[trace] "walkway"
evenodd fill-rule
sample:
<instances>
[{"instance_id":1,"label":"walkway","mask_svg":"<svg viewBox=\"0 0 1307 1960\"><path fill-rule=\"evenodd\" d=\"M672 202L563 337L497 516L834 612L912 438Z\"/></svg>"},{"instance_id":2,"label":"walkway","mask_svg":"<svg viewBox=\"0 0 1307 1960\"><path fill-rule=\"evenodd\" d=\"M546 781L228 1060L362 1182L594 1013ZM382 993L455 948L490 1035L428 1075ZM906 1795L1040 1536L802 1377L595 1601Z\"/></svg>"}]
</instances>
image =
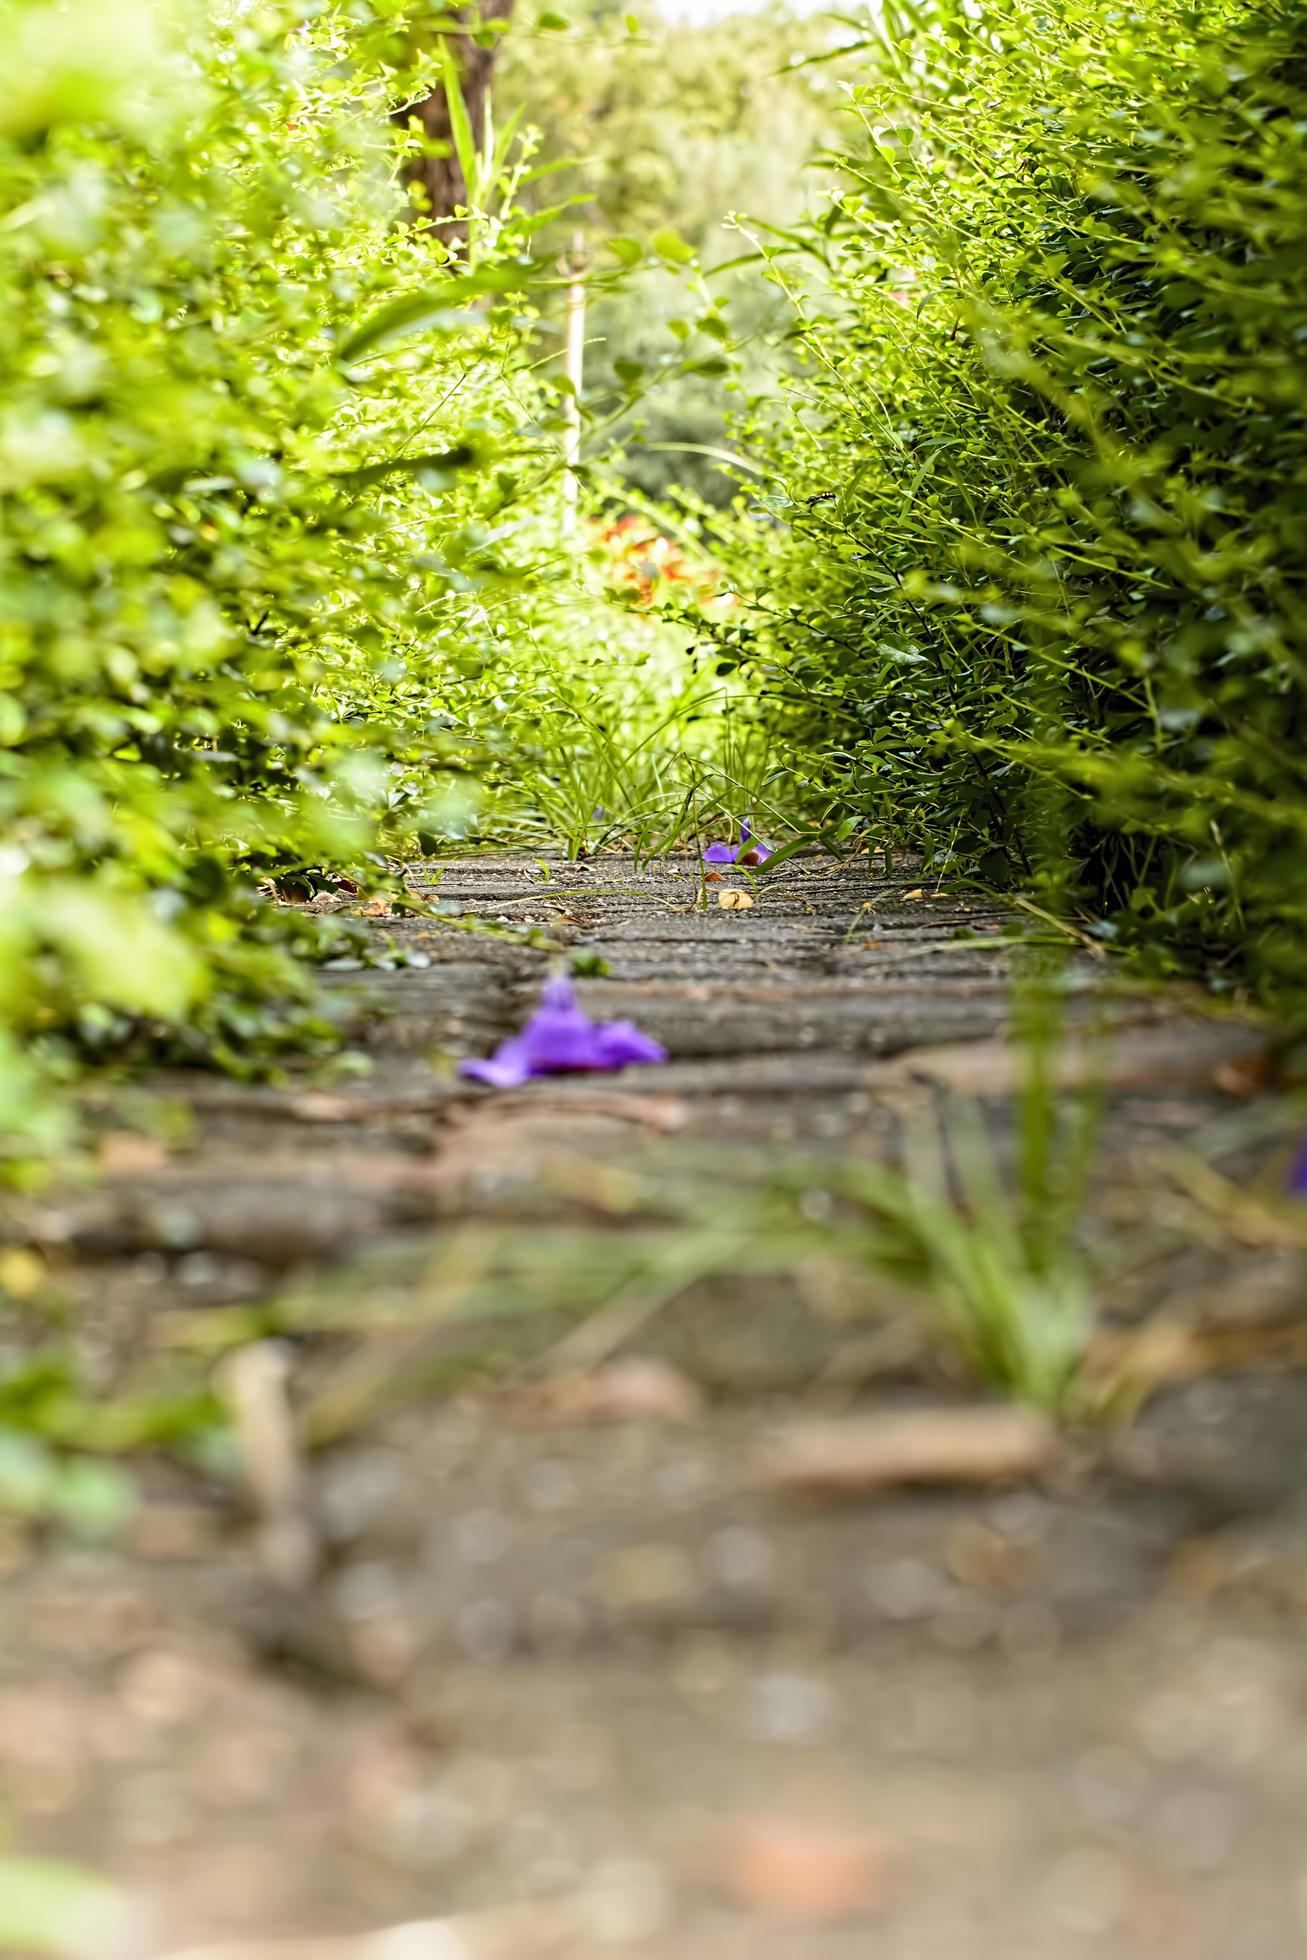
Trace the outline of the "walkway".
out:
<instances>
[{"instance_id":1,"label":"walkway","mask_svg":"<svg viewBox=\"0 0 1307 1960\"><path fill-rule=\"evenodd\" d=\"M904 1290L822 1245L836 1210L818 1161L886 1157L952 1093L976 1102L1006 1163L1021 1070L1006 1042L1012 923L996 906L852 864L795 861L764 882L606 858L590 864L487 858L444 868L438 897L549 944L411 920L374 923L419 964L336 978L366 988L369 1076L280 1089L174 1076L153 1089L193 1109L189 1138L109 1137L103 1186L26 1201L18 1226L57 1263L99 1379L159 1407L216 1374L238 1407L261 1516L242 1510L220 1465L141 1456L146 1502L119 1548L89 1554L0 1536L0 1773L27 1849L79 1858L115 1878L142 1911L133 1956L215 1941L257 1960L282 1936L334 1935L313 1960L398 1960L366 1933L412 1920L449 1922L402 1945L403 1960L1081 1960L1283 1960L1307 1939L1301 1820L1307 1812L1307 1520L1302 1306L1307 1235L1256 1207L1195 1239L1179 1147L1201 1139L1238 1173L1263 1150L1262 1036L1185 998L1115 997L1094 1241L1125 1249L1104 1289L1103 1357L1148 1325L1139 1367L1164 1385L1133 1426L1046 1443L1036 1425L983 1438L1008 1478L898 1483L887 1419L927 1405L942 1412L937 1448L962 1454L980 1392ZM630 1016L669 1047L668 1066L488 1093L454 1078L450 1057L485 1052L527 1015L554 945L589 956L580 996L596 1016ZM1109 994L1101 963L1077 950L1075 1022ZM307 1471L287 1452L282 1397L311 1446Z\"/></svg>"}]
</instances>

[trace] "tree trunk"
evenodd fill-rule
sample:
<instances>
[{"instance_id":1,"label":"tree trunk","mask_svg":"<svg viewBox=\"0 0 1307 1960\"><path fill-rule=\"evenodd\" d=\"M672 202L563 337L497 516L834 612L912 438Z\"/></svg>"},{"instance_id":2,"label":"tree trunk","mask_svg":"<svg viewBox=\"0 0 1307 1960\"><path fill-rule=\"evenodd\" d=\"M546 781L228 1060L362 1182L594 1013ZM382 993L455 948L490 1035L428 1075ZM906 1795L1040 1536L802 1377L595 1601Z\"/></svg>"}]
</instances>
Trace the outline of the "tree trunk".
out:
<instances>
[{"instance_id":1,"label":"tree trunk","mask_svg":"<svg viewBox=\"0 0 1307 1960\"><path fill-rule=\"evenodd\" d=\"M425 100L396 112L396 120L406 127L415 116L429 141L442 148L443 154L414 157L405 169L409 184L420 192L414 200L420 222L449 244L466 236L466 222L452 218L456 207L467 202L467 186L454 144L447 98L443 86L438 86ZM487 103L500 35L494 35L486 46L479 46L469 33L454 40L453 49L472 131L478 147L483 141ZM475 24L508 20L515 0L481 0L481 5L459 11L458 18Z\"/></svg>"}]
</instances>

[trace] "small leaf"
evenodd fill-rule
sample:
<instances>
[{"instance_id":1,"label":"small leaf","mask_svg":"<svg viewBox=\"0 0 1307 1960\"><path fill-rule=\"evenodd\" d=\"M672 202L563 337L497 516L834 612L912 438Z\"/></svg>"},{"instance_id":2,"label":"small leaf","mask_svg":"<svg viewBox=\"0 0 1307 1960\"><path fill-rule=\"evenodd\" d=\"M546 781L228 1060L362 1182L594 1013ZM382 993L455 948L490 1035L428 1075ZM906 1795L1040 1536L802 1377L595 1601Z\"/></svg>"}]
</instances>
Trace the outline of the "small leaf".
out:
<instances>
[{"instance_id":1,"label":"small leaf","mask_svg":"<svg viewBox=\"0 0 1307 1960\"><path fill-rule=\"evenodd\" d=\"M125 1906L120 1894L90 1872L72 1864L35 1858L0 1857L0 1949L40 1954L62 1955L117 1944L109 1932L115 1921L125 1921Z\"/></svg>"},{"instance_id":2,"label":"small leaf","mask_svg":"<svg viewBox=\"0 0 1307 1960\"><path fill-rule=\"evenodd\" d=\"M335 480L357 487L365 487L397 474L421 476L428 473L450 474L476 464L477 452L467 444L448 451L390 458L356 469L337 473Z\"/></svg>"},{"instance_id":3,"label":"small leaf","mask_svg":"<svg viewBox=\"0 0 1307 1960\"><path fill-rule=\"evenodd\" d=\"M501 295L519 290L530 283L534 269L527 266L488 267L473 273L454 276L429 288L395 296L341 342L337 352L343 362L355 361L378 351L404 335L425 330L456 331L469 325L484 326L483 315L458 311L466 302L484 295Z\"/></svg>"},{"instance_id":4,"label":"small leaf","mask_svg":"<svg viewBox=\"0 0 1307 1960\"><path fill-rule=\"evenodd\" d=\"M692 262L695 256L693 249L674 231L669 229L662 229L654 233L650 242L653 250L662 258L675 263L686 264Z\"/></svg>"},{"instance_id":5,"label":"small leaf","mask_svg":"<svg viewBox=\"0 0 1307 1960\"><path fill-rule=\"evenodd\" d=\"M451 133L469 199L475 198L478 163L477 147L459 76L458 67L449 43L446 39L441 46L442 78L447 104Z\"/></svg>"},{"instance_id":6,"label":"small leaf","mask_svg":"<svg viewBox=\"0 0 1307 1960\"><path fill-rule=\"evenodd\" d=\"M608 962L600 953L587 949L580 949L569 954L569 967L573 976L579 978L592 978L605 977L611 970Z\"/></svg>"},{"instance_id":7,"label":"small leaf","mask_svg":"<svg viewBox=\"0 0 1307 1960\"><path fill-rule=\"evenodd\" d=\"M50 1510L72 1531L85 1538L104 1539L113 1537L135 1514L138 1503L137 1485L131 1475L117 1464L98 1462L89 1458L72 1458L62 1465L57 1483L50 1497Z\"/></svg>"},{"instance_id":8,"label":"small leaf","mask_svg":"<svg viewBox=\"0 0 1307 1960\"><path fill-rule=\"evenodd\" d=\"M802 832L786 844L772 851L762 868L767 874L774 871L811 845L823 841L821 831Z\"/></svg>"}]
</instances>

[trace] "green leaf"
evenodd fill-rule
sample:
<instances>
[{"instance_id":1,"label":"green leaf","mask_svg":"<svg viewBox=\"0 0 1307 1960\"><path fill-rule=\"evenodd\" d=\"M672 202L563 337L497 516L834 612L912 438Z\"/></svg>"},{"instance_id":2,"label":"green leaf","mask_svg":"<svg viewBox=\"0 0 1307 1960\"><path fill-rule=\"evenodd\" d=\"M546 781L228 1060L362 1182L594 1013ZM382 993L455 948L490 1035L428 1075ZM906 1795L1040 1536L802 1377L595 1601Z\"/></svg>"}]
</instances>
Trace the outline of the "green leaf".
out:
<instances>
[{"instance_id":1,"label":"green leaf","mask_svg":"<svg viewBox=\"0 0 1307 1960\"><path fill-rule=\"evenodd\" d=\"M157 917L146 898L100 888L91 878L57 886L47 892L43 912L43 932L68 960L86 996L130 1013L153 1015L172 1022L181 1019L204 990L204 970L197 952L181 934Z\"/></svg>"},{"instance_id":2,"label":"green leaf","mask_svg":"<svg viewBox=\"0 0 1307 1960\"><path fill-rule=\"evenodd\" d=\"M607 241L608 247L625 267L632 267L640 262L644 254L640 241L632 237L621 235L613 235Z\"/></svg>"},{"instance_id":3,"label":"green leaf","mask_svg":"<svg viewBox=\"0 0 1307 1960\"><path fill-rule=\"evenodd\" d=\"M664 260L680 264L687 264L693 261L695 254L693 249L674 230L664 228L655 232L650 242L653 250Z\"/></svg>"},{"instance_id":4,"label":"green leaf","mask_svg":"<svg viewBox=\"0 0 1307 1960\"><path fill-rule=\"evenodd\" d=\"M379 352L407 335L429 330L447 332L485 329L484 314L459 310L466 301L485 296L500 296L525 289L536 275L536 268L523 266L490 267L468 274L456 275L425 290L400 295L388 302L338 345L338 357L345 362L354 362Z\"/></svg>"},{"instance_id":5,"label":"green leaf","mask_svg":"<svg viewBox=\"0 0 1307 1960\"><path fill-rule=\"evenodd\" d=\"M458 68L450 42L447 38L441 43L442 81L447 103L450 125L455 151L463 177L469 203L478 202L478 160L476 144L462 89Z\"/></svg>"},{"instance_id":6,"label":"green leaf","mask_svg":"<svg viewBox=\"0 0 1307 1960\"><path fill-rule=\"evenodd\" d=\"M786 844L771 852L760 868L763 875L768 874L779 868L810 845L821 841L821 833L815 830L803 832Z\"/></svg>"},{"instance_id":7,"label":"green leaf","mask_svg":"<svg viewBox=\"0 0 1307 1960\"><path fill-rule=\"evenodd\" d=\"M51 1500L51 1510L71 1531L85 1538L111 1538L135 1515L138 1503L137 1485L131 1474L117 1464L99 1462L87 1457L73 1457L64 1462Z\"/></svg>"},{"instance_id":8,"label":"green leaf","mask_svg":"<svg viewBox=\"0 0 1307 1960\"><path fill-rule=\"evenodd\" d=\"M0 1428L0 1512L19 1517L40 1518L48 1514L60 1477L55 1455L42 1441L4 1423Z\"/></svg>"},{"instance_id":9,"label":"green leaf","mask_svg":"<svg viewBox=\"0 0 1307 1960\"><path fill-rule=\"evenodd\" d=\"M359 488L380 482L394 475L452 474L475 465L479 460L478 452L469 444L442 452L429 452L408 456L401 455L355 469L335 473L335 480Z\"/></svg>"},{"instance_id":10,"label":"green leaf","mask_svg":"<svg viewBox=\"0 0 1307 1960\"><path fill-rule=\"evenodd\" d=\"M0 1857L0 1948L18 1952L57 1956L98 1950L109 1951L117 1944L113 1926L125 1927L128 1912L122 1896L94 1874L73 1864L35 1858Z\"/></svg>"}]
</instances>

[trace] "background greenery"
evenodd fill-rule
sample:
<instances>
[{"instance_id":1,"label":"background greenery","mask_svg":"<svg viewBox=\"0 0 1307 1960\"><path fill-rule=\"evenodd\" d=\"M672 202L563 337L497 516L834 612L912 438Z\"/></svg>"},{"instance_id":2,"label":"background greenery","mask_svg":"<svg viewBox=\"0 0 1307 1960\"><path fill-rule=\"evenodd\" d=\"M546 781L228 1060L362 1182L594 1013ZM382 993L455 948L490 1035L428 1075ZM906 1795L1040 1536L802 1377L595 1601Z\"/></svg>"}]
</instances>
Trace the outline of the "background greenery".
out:
<instances>
[{"instance_id":1,"label":"background greenery","mask_svg":"<svg viewBox=\"0 0 1307 1960\"><path fill-rule=\"evenodd\" d=\"M539 133L541 160L569 167L523 191L528 207L562 191L577 201L540 233L543 248L562 254L579 227L598 267L646 260L635 276L594 294L587 319L587 395L597 416L622 407L614 425L626 487L657 498L679 483L716 506L730 501L731 482L710 450L729 449L726 421L741 397L769 393L785 363L790 316L782 295L735 261L751 249L731 220L778 227L796 224L819 199L824 175L811 166L836 129L842 66L808 61L840 38L830 22L776 5L702 24L664 17L654 5L630 12L608 0L569 1L562 10L523 15L500 53L496 90L501 114L520 112ZM689 328L707 319L696 345L707 371L665 373L680 364ZM686 248L660 258L655 244L670 229ZM624 409L634 363L643 370L639 401Z\"/></svg>"}]
</instances>

